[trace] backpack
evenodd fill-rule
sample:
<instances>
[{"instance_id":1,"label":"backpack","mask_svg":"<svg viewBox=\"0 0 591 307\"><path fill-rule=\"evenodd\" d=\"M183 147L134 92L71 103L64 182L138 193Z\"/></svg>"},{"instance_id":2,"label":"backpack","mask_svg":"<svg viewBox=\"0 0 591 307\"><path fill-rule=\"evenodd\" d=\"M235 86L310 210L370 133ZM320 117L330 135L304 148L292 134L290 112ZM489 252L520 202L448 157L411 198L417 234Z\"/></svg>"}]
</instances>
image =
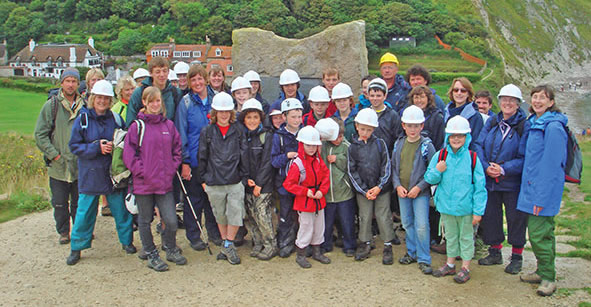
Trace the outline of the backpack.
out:
<instances>
[{"instance_id":1,"label":"backpack","mask_svg":"<svg viewBox=\"0 0 591 307\"><path fill-rule=\"evenodd\" d=\"M564 127L567 134L567 159L564 171L565 171L565 181L572 183L581 184L581 175L583 166L581 149L576 138L575 134L571 131L569 127L565 125Z\"/></svg>"},{"instance_id":2,"label":"backpack","mask_svg":"<svg viewBox=\"0 0 591 307\"><path fill-rule=\"evenodd\" d=\"M110 175L113 186L116 189L125 187L130 185L130 180L131 172L128 170L123 161L123 157L124 141L128 131L120 128L116 128L113 137L113 144L112 161L110 169ZM138 149L142 146L145 129L145 123L140 119L133 120L137 125L139 140L138 145Z\"/></svg>"},{"instance_id":3,"label":"backpack","mask_svg":"<svg viewBox=\"0 0 591 307\"><path fill-rule=\"evenodd\" d=\"M290 168L292 164L298 165L297 166L298 168L300 173L299 180L298 184L301 184L306 178L306 171L302 161L299 157L295 157L297 158L290 159L287 164L286 171L286 175L287 173L287 172Z\"/></svg>"},{"instance_id":4,"label":"backpack","mask_svg":"<svg viewBox=\"0 0 591 307\"><path fill-rule=\"evenodd\" d=\"M477 159L477 155L475 151L469 150L469 152L471 159L472 183L473 185L474 183L474 172L476 164ZM444 148L440 150L438 158L438 162L447 160L446 159L448 154L447 148L444 147Z\"/></svg>"},{"instance_id":5,"label":"backpack","mask_svg":"<svg viewBox=\"0 0 591 307\"><path fill-rule=\"evenodd\" d=\"M51 95L53 96L49 96L51 107L51 117L52 115L51 127L48 135L51 138L55 129L56 125L57 112L58 112L59 105L57 95ZM44 156L45 165L49 167L52 161L46 157Z\"/></svg>"}]
</instances>

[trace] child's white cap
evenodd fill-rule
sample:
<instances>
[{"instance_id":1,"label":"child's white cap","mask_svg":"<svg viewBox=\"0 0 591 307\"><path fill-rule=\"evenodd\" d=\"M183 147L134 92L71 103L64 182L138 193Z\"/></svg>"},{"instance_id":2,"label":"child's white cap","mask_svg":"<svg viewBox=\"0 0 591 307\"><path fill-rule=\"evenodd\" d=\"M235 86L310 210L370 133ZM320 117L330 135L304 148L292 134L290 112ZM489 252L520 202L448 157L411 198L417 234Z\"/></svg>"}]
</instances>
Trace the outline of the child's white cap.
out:
<instances>
[{"instance_id":1,"label":"child's white cap","mask_svg":"<svg viewBox=\"0 0 591 307\"><path fill-rule=\"evenodd\" d=\"M445 130L446 133L453 134L466 134L471 132L470 124L469 124L468 120L463 117L459 115L452 117L447 123Z\"/></svg>"},{"instance_id":2,"label":"child's white cap","mask_svg":"<svg viewBox=\"0 0 591 307\"><path fill-rule=\"evenodd\" d=\"M319 131L320 137L321 140L334 141L338 138L339 132L339 125L331 118L323 118L318 121L314 127Z\"/></svg>"},{"instance_id":3,"label":"child's white cap","mask_svg":"<svg viewBox=\"0 0 591 307\"><path fill-rule=\"evenodd\" d=\"M425 120L424 113L421 108L420 108L415 105L411 105L404 110L401 119L402 122L408 124L417 124L424 123Z\"/></svg>"}]
</instances>

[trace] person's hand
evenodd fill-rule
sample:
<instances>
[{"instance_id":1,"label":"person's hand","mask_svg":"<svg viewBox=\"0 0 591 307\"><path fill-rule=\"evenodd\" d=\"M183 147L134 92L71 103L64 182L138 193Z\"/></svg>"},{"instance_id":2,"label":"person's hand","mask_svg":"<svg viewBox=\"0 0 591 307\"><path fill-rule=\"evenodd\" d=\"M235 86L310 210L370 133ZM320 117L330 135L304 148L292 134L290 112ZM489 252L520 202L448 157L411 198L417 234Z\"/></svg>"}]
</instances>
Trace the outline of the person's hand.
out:
<instances>
[{"instance_id":1,"label":"person's hand","mask_svg":"<svg viewBox=\"0 0 591 307\"><path fill-rule=\"evenodd\" d=\"M486 169L486 173L489 177L494 178L496 178L500 176L500 172L495 168L491 165Z\"/></svg>"},{"instance_id":2,"label":"person's hand","mask_svg":"<svg viewBox=\"0 0 591 307\"><path fill-rule=\"evenodd\" d=\"M181 176L183 179L188 181L191 180L192 177L190 165L188 164L182 164L181 172Z\"/></svg>"},{"instance_id":3,"label":"person's hand","mask_svg":"<svg viewBox=\"0 0 591 307\"><path fill-rule=\"evenodd\" d=\"M476 224L480 223L480 222L482 218L481 216L473 215L473 218L472 225L476 225Z\"/></svg>"},{"instance_id":4,"label":"person's hand","mask_svg":"<svg viewBox=\"0 0 591 307\"><path fill-rule=\"evenodd\" d=\"M538 216L539 214L543 209L543 207L534 205L533 210L533 215Z\"/></svg>"},{"instance_id":5,"label":"person's hand","mask_svg":"<svg viewBox=\"0 0 591 307\"><path fill-rule=\"evenodd\" d=\"M256 185L255 186L253 190L253 194L255 197L259 197L261 194L261 190L262 188L260 186Z\"/></svg>"},{"instance_id":6,"label":"person's hand","mask_svg":"<svg viewBox=\"0 0 591 307\"><path fill-rule=\"evenodd\" d=\"M327 161L330 163L335 163L336 161L336 155L328 155L327 157Z\"/></svg>"},{"instance_id":7,"label":"person's hand","mask_svg":"<svg viewBox=\"0 0 591 307\"><path fill-rule=\"evenodd\" d=\"M256 185L254 181L255 180L249 179L248 178L247 183L249 187L254 187Z\"/></svg>"},{"instance_id":8,"label":"person's hand","mask_svg":"<svg viewBox=\"0 0 591 307\"><path fill-rule=\"evenodd\" d=\"M440 172L443 173L446 169L446 162L442 160L443 161L439 161L436 165L436 169Z\"/></svg>"},{"instance_id":9,"label":"person's hand","mask_svg":"<svg viewBox=\"0 0 591 307\"><path fill-rule=\"evenodd\" d=\"M407 196L408 191L402 186L398 186L396 189L396 191L399 197L404 198L408 197Z\"/></svg>"},{"instance_id":10,"label":"person's hand","mask_svg":"<svg viewBox=\"0 0 591 307\"><path fill-rule=\"evenodd\" d=\"M369 200L374 200L376 199L376 195L375 197L374 195L370 193L371 189L370 191L366 192L365 197Z\"/></svg>"},{"instance_id":11,"label":"person's hand","mask_svg":"<svg viewBox=\"0 0 591 307\"><path fill-rule=\"evenodd\" d=\"M316 191L316 194L315 192L314 198L320 200L318 199L322 199L323 195L321 191Z\"/></svg>"},{"instance_id":12,"label":"person's hand","mask_svg":"<svg viewBox=\"0 0 591 307\"><path fill-rule=\"evenodd\" d=\"M59 154L52 160L54 161L58 161L61 157L61 155Z\"/></svg>"},{"instance_id":13,"label":"person's hand","mask_svg":"<svg viewBox=\"0 0 591 307\"><path fill-rule=\"evenodd\" d=\"M292 159L296 157L297 157L298 153L297 155L297 152L289 152L285 155L287 155L287 158Z\"/></svg>"},{"instance_id":14,"label":"person's hand","mask_svg":"<svg viewBox=\"0 0 591 307\"><path fill-rule=\"evenodd\" d=\"M112 153L113 145L113 143L104 139L100 140L100 146L101 152L104 156L105 155Z\"/></svg>"},{"instance_id":15,"label":"person's hand","mask_svg":"<svg viewBox=\"0 0 591 307\"><path fill-rule=\"evenodd\" d=\"M314 198L315 196L313 192L311 191L313 190L308 189L307 196L309 198L315 199Z\"/></svg>"},{"instance_id":16,"label":"person's hand","mask_svg":"<svg viewBox=\"0 0 591 307\"><path fill-rule=\"evenodd\" d=\"M417 186L415 186L408 192L407 197L413 199L417 197L421 191L421 189Z\"/></svg>"},{"instance_id":17,"label":"person's hand","mask_svg":"<svg viewBox=\"0 0 591 307\"><path fill-rule=\"evenodd\" d=\"M378 186L374 187L367 192L374 198L371 199L376 199L380 192L381 192L381 187L380 189Z\"/></svg>"}]
</instances>

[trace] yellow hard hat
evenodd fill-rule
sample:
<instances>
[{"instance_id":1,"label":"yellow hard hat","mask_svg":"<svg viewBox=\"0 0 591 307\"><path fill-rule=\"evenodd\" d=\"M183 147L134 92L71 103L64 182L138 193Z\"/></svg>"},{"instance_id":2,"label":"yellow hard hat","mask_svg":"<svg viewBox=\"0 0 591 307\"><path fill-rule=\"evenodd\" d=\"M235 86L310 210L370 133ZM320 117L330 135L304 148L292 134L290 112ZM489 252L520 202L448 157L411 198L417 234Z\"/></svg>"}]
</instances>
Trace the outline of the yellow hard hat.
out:
<instances>
[{"instance_id":1,"label":"yellow hard hat","mask_svg":"<svg viewBox=\"0 0 591 307\"><path fill-rule=\"evenodd\" d=\"M399 62L396 56L393 54L389 52L387 52L381 57L379 65L381 66L384 63L394 63L399 66Z\"/></svg>"}]
</instances>

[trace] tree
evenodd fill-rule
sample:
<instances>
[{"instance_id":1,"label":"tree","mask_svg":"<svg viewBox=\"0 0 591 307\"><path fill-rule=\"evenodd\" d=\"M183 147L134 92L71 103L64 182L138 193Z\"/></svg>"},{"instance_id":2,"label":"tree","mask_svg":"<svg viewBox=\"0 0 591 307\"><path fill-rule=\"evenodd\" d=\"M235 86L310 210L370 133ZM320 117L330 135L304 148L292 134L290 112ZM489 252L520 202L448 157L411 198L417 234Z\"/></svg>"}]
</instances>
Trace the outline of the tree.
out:
<instances>
[{"instance_id":1,"label":"tree","mask_svg":"<svg viewBox=\"0 0 591 307\"><path fill-rule=\"evenodd\" d=\"M4 24L8 18L11 12L19 6L15 3L7 1L3 1L1 2L0 3L0 25Z\"/></svg>"},{"instance_id":2,"label":"tree","mask_svg":"<svg viewBox=\"0 0 591 307\"><path fill-rule=\"evenodd\" d=\"M197 26L206 21L209 16L209 10L199 2L192 2L188 3L184 2L177 2L172 5L170 10L172 14L179 22L179 24L187 26L193 27Z\"/></svg>"},{"instance_id":3,"label":"tree","mask_svg":"<svg viewBox=\"0 0 591 307\"><path fill-rule=\"evenodd\" d=\"M125 55L131 55L140 53L140 54L144 53L149 42L143 34L138 31L130 29L123 29L119 34L117 40L112 43L111 52L112 54Z\"/></svg>"},{"instance_id":4,"label":"tree","mask_svg":"<svg viewBox=\"0 0 591 307\"><path fill-rule=\"evenodd\" d=\"M222 17L217 15L213 15L208 19L203 33L209 36L213 44L226 45L231 45L232 43L231 37L232 31L232 23Z\"/></svg>"},{"instance_id":5,"label":"tree","mask_svg":"<svg viewBox=\"0 0 591 307\"><path fill-rule=\"evenodd\" d=\"M111 1L93 0L80 0L76 5L76 20L85 20L94 21L98 20L102 18L108 18L111 14Z\"/></svg>"},{"instance_id":6,"label":"tree","mask_svg":"<svg viewBox=\"0 0 591 307\"><path fill-rule=\"evenodd\" d=\"M45 29L47 25L43 20L43 15L39 12L32 13L24 7L20 7L13 9L4 25L4 29L9 29L11 30L6 32L6 39L12 42L8 46L9 54L14 54L28 44L28 40L32 38L36 40L40 39L45 33Z\"/></svg>"},{"instance_id":7,"label":"tree","mask_svg":"<svg viewBox=\"0 0 591 307\"><path fill-rule=\"evenodd\" d=\"M55 24L57 21L59 17L59 2L54 0L49 0L44 3L44 10L43 8L44 16L45 20L47 20L49 24L50 23Z\"/></svg>"}]
</instances>

